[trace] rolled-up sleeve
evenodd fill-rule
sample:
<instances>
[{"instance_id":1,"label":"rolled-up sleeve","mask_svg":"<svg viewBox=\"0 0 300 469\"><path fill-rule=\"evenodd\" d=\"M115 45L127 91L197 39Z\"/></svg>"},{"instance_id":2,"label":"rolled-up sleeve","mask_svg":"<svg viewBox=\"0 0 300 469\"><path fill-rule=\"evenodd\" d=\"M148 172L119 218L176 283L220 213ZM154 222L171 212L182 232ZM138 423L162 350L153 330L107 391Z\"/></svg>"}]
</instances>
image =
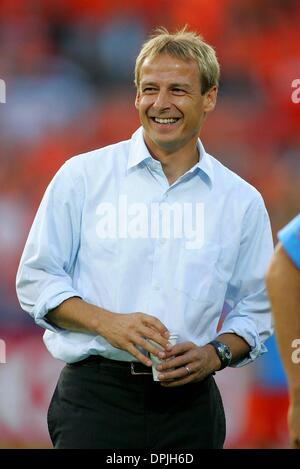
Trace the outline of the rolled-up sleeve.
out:
<instances>
[{"instance_id":1,"label":"rolled-up sleeve","mask_svg":"<svg viewBox=\"0 0 300 469\"><path fill-rule=\"evenodd\" d=\"M223 323L220 333L234 333L240 336L250 345L251 349L248 356L232 365L234 367L242 366L252 361L267 350L264 344L265 340L273 333L272 316L265 285L265 276L274 248L269 218L261 196L258 196L249 207L244 217L239 254L233 274L228 286L226 297L226 301L231 308Z\"/></svg>"},{"instance_id":2,"label":"rolled-up sleeve","mask_svg":"<svg viewBox=\"0 0 300 469\"><path fill-rule=\"evenodd\" d=\"M83 194L83 185L72 164L72 160L68 160L61 168L52 180L45 193L33 223L21 258L16 280L16 286L17 294L21 307L32 316L37 324L52 331L56 331L59 329L45 320L45 315L54 308L70 297L81 296L73 287L72 280L72 273L80 242L81 218Z\"/></svg>"}]
</instances>

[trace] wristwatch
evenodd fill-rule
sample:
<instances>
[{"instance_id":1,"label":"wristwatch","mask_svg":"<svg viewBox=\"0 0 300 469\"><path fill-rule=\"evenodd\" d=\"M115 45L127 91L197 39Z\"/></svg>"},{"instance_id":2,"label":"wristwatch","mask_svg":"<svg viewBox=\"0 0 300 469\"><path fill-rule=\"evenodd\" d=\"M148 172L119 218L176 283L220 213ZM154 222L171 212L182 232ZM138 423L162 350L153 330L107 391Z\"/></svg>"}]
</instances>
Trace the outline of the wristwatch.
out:
<instances>
[{"instance_id":1,"label":"wristwatch","mask_svg":"<svg viewBox=\"0 0 300 469\"><path fill-rule=\"evenodd\" d=\"M221 366L220 370L221 370L230 365L232 358L232 353L229 346L223 343L216 340L212 341L208 343L213 346L221 362Z\"/></svg>"}]
</instances>

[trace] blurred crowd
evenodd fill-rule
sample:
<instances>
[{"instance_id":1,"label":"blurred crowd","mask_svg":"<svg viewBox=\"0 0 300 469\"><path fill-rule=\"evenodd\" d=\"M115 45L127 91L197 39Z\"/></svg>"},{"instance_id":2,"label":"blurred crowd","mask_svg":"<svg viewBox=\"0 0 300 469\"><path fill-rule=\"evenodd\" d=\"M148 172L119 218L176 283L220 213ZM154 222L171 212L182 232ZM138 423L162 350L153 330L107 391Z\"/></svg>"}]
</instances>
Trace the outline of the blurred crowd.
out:
<instances>
[{"instance_id":1,"label":"blurred crowd","mask_svg":"<svg viewBox=\"0 0 300 469\"><path fill-rule=\"evenodd\" d=\"M139 124L134 102L133 70L136 56L142 43L155 27L162 25L174 30L187 24L215 47L221 64L221 84L217 108L206 122L202 139L207 151L212 154L255 186L263 195L270 215L275 239L277 231L299 211L300 189L300 106L291 101L292 81L300 77L300 0L29 0L0 0L0 78L6 82L6 104L0 104L0 316L1 325L14 330L33 326L25 313L21 313L15 295L15 275L20 255L36 210L46 186L62 163L73 155L130 137Z\"/></svg>"}]
</instances>

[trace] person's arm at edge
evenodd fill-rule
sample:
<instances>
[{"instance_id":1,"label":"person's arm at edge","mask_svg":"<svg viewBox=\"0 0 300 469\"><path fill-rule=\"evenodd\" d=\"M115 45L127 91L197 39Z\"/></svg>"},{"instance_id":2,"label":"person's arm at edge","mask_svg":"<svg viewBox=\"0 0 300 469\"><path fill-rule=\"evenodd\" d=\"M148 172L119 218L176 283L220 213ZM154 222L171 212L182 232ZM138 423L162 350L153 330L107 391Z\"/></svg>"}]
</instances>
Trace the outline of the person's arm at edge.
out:
<instances>
[{"instance_id":1,"label":"person's arm at edge","mask_svg":"<svg viewBox=\"0 0 300 469\"><path fill-rule=\"evenodd\" d=\"M299 364L292 361L293 348L292 344L295 339L300 339L300 272L286 253L281 243L278 243L266 276L266 284L272 307L276 336L279 350L288 379L290 398L289 421L291 447L300 448L300 381Z\"/></svg>"}]
</instances>

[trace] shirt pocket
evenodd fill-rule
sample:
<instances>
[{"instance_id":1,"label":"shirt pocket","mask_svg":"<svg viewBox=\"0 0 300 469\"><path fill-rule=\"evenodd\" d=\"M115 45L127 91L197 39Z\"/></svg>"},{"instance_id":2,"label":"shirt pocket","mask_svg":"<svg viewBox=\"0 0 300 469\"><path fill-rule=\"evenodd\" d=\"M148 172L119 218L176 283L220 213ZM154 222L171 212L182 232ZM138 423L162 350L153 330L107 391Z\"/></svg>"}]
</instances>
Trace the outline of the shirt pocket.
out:
<instances>
[{"instance_id":1,"label":"shirt pocket","mask_svg":"<svg viewBox=\"0 0 300 469\"><path fill-rule=\"evenodd\" d=\"M190 298L202 302L213 302L218 298L223 286L222 281L218 272L218 262L220 259L221 250L219 246L207 244L198 250L194 250L182 248L180 252L175 277L175 289L186 295Z\"/></svg>"}]
</instances>

